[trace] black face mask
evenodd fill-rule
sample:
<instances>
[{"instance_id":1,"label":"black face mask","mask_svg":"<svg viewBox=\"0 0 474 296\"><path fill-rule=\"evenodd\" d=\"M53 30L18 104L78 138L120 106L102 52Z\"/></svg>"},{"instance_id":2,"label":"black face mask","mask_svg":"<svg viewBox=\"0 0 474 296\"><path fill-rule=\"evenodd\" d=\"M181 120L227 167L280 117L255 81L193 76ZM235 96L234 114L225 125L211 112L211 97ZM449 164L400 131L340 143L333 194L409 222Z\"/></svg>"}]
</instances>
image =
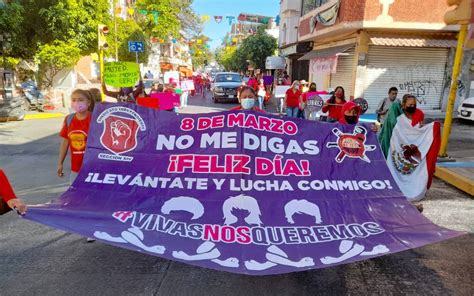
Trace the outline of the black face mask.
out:
<instances>
[{"instance_id":1,"label":"black face mask","mask_svg":"<svg viewBox=\"0 0 474 296\"><path fill-rule=\"evenodd\" d=\"M416 110L416 106L411 106L413 107L406 107L405 110L408 114L414 114Z\"/></svg>"},{"instance_id":2,"label":"black face mask","mask_svg":"<svg viewBox=\"0 0 474 296\"><path fill-rule=\"evenodd\" d=\"M352 116L344 115L345 119L345 120L347 123L348 124L356 124L357 122L357 116Z\"/></svg>"}]
</instances>

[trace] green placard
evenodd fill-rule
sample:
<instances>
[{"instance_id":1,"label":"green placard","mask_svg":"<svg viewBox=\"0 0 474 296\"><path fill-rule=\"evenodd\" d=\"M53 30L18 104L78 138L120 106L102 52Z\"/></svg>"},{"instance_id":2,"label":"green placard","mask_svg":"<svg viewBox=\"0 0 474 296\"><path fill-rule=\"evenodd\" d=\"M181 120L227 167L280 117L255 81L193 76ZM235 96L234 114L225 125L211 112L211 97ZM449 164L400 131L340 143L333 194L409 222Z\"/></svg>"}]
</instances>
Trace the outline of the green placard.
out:
<instances>
[{"instance_id":1,"label":"green placard","mask_svg":"<svg viewBox=\"0 0 474 296\"><path fill-rule=\"evenodd\" d=\"M110 62L105 64L104 73L104 78L105 84L110 86L117 87L132 87L136 84L140 77L140 72L138 63L128 62Z\"/></svg>"}]
</instances>

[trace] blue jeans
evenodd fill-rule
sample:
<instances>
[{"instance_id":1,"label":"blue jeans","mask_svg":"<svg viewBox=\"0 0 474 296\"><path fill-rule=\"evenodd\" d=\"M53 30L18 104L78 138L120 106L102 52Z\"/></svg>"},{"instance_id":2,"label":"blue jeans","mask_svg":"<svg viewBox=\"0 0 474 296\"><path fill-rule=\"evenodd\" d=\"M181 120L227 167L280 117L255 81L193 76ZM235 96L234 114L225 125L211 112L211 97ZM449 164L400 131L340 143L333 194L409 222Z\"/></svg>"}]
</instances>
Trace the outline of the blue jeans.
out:
<instances>
[{"instance_id":1,"label":"blue jeans","mask_svg":"<svg viewBox=\"0 0 474 296\"><path fill-rule=\"evenodd\" d=\"M297 107L287 107L287 116L290 117L296 118L298 115L299 108Z\"/></svg>"},{"instance_id":2,"label":"blue jeans","mask_svg":"<svg viewBox=\"0 0 474 296\"><path fill-rule=\"evenodd\" d=\"M259 108L262 109L264 108L264 103L263 105L264 100L265 99L261 96L258 97Z\"/></svg>"}]
</instances>

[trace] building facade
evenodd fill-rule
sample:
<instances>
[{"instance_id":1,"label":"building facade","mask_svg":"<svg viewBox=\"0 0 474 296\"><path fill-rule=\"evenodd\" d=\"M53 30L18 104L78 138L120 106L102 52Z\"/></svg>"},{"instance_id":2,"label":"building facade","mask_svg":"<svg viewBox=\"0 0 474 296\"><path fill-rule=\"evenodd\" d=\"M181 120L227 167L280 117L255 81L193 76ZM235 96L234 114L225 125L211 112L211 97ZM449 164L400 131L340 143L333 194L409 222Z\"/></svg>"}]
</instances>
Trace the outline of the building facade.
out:
<instances>
[{"instance_id":1,"label":"building facade","mask_svg":"<svg viewBox=\"0 0 474 296\"><path fill-rule=\"evenodd\" d=\"M419 108L426 110L441 110L445 104L451 80L450 76L456 43L456 38L459 27L446 25L443 20L444 14L449 8L445 0L302 0L297 28L297 45L312 42L313 46L311 51L298 58L298 62L307 63L302 70L308 69L307 75L310 81L314 81L321 90L333 89L337 86L344 86L347 98L365 98L369 104L369 110L374 111L379 101L387 96L388 89L393 86L397 87L401 95L408 93L417 96ZM461 87L458 93L460 97L466 96L470 84L469 69L466 69L458 82ZM296 15L291 7L293 2L282 0L282 21L286 18L289 24ZM465 52L466 63L470 65L471 53ZM284 53L284 43L279 46ZM302 78L293 75L294 80ZM293 38L286 42L296 42Z\"/></svg>"}]
</instances>

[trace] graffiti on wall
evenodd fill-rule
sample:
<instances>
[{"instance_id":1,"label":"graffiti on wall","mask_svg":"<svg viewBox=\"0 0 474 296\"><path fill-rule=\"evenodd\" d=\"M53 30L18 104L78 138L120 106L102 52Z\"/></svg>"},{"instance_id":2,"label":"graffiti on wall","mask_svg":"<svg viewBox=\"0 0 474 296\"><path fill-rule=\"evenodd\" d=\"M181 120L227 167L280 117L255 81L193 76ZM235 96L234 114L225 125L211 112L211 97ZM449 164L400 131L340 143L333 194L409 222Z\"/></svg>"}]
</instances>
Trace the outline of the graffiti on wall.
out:
<instances>
[{"instance_id":1,"label":"graffiti on wall","mask_svg":"<svg viewBox=\"0 0 474 296\"><path fill-rule=\"evenodd\" d=\"M434 73L439 70L437 66L428 64L414 64L394 71L394 78L404 77L403 82L399 83L398 87L401 93L406 94L410 94L416 97L418 104L426 105L430 98L436 97L440 97L441 88L439 89L440 82L432 77L432 73ZM423 79L420 79L420 73L423 73Z\"/></svg>"}]
</instances>

